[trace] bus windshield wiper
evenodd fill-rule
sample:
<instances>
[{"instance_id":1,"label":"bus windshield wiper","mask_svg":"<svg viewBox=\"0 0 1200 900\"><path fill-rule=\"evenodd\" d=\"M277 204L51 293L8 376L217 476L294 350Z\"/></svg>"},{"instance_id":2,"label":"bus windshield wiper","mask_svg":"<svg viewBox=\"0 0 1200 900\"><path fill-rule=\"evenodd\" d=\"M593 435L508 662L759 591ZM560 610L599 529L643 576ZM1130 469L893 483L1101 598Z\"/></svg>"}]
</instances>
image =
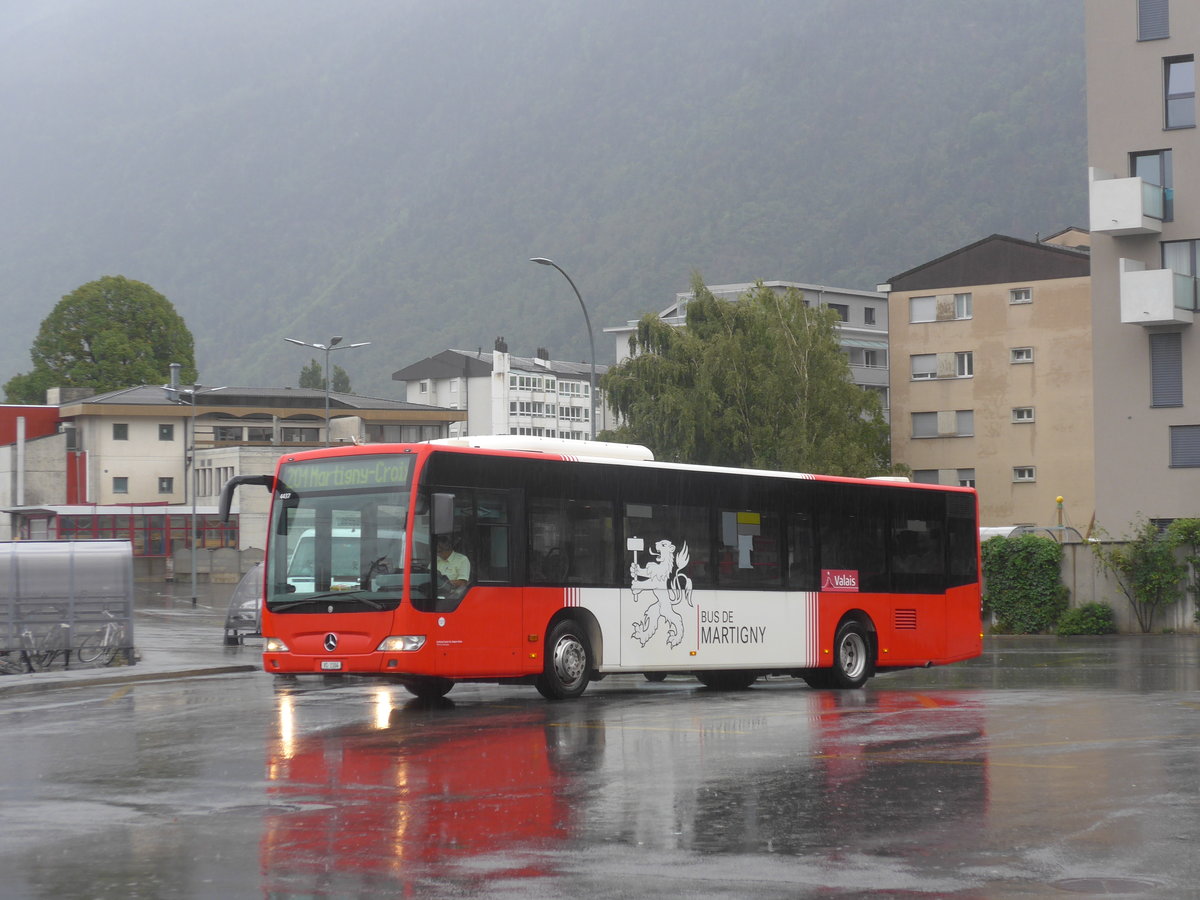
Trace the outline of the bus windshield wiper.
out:
<instances>
[{"instance_id":1,"label":"bus windshield wiper","mask_svg":"<svg viewBox=\"0 0 1200 900\"><path fill-rule=\"evenodd\" d=\"M268 604L268 608L274 611L281 611L304 605L313 602L328 601L332 600L343 603L360 602L379 611L384 608L382 604L374 600L361 596L362 591L331 591L281 603Z\"/></svg>"}]
</instances>

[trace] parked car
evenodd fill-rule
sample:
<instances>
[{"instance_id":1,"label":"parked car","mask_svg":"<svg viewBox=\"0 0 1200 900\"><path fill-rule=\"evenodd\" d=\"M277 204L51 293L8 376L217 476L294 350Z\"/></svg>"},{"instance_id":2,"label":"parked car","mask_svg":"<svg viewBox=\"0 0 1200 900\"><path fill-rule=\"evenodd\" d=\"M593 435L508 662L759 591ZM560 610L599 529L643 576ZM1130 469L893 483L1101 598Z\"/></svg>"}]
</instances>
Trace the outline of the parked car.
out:
<instances>
[{"instance_id":1,"label":"parked car","mask_svg":"<svg viewBox=\"0 0 1200 900\"><path fill-rule=\"evenodd\" d=\"M258 562L242 577L232 593L226 617L224 643L230 646L240 645L246 636L261 636L261 613L263 598L263 562Z\"/></svg>"}]
</instances>

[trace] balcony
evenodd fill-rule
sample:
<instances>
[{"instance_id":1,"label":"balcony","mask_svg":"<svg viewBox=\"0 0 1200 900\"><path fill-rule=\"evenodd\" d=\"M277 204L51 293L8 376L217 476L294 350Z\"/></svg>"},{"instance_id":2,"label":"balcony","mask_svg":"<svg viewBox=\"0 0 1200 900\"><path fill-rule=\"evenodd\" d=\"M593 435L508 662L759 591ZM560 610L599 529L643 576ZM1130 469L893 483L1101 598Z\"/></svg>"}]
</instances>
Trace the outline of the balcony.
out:
<instances>
[{"instance_id":1,"label":"balcony","mask_svg":"<svg viewBox=\"0 0 1200 900\"><path fill-rule=\"evenodd\" d=\"M1089 176L1090 231L1116 236L1161 234L1165 191L1160 186L1149 183L1138 177L1114 178L1095 168L1090 168Z\"/></svg>"},{"instance_id":2,"label":"balcony","mask_svg":"<svg viewBox=\"0 0 1200 900\"><path fill-rule=\"evenodd\" d=\"M1124 324L1136 324L1144 326L1192 325L1197 305L1197 278L1167 269L1146 270L1142 262L1129 259L1120 259L1120 321Z\"/></svg>"}]
</instances>

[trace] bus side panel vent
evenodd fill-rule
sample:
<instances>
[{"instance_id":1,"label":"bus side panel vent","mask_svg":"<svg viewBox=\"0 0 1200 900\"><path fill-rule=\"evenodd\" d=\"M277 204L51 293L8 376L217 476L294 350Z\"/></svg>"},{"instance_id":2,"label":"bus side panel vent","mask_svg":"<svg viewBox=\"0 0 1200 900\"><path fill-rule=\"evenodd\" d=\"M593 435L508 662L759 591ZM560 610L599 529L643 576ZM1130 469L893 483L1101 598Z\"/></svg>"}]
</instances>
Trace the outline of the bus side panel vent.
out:
<instances>
[{"instance_id":1,"label":"bus side panel vent","mask_svg":"<svg viewBox=\"0 0 1200 900\"><path fill-rule=\"evenodd\" d=\"M914 609L896 609L894 612L894 628L897 630L917 630L917 611Z\"/></svg>"}]
</instances>

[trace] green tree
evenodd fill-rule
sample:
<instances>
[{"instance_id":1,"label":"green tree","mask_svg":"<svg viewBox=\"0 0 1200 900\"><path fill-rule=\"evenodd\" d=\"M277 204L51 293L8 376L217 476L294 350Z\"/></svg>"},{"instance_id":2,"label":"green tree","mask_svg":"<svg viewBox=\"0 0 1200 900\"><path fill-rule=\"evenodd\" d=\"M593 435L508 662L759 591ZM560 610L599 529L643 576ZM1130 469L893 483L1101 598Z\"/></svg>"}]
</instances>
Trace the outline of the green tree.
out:
<instances>
[{"instance_id":1,"label":"green tree","mask_svg":"<svg viewBox=\"0 0 1200 900\"><path fill-rule=\"evenodd\" d=\"M674 328L653 315L643 317L631 342L632 356L606 373L600 380L610 406L625 422L605 438L647 445L661 459L697 463L861 476L888 471L888 430L876 395L851 383L848 359L840 349L836 332L837 314L825 308L806 308L801 292L791 289L782 294L758 284L735 302L718 300L696 276L693 280L694 299L687 306L686 329Z\"/></svg>"},{"instance_id":2,"label":"green tree","mask_svg":"<svg viewBox=\"0 0 1200 900\"><path fill-rule=\"evenodd\" d=\"M323 390L325 387L323 367L316 359L312 359L309 364L301 370L298 387ZM334 365L330 382L330 390L343 393L349 393L351 389L351 382L347 372L340 366Z\"/></svg>"},{"instance_id":3,"label":"green tree","mask_svg":"<svg viewBox=\"0 0 1200 900\"><path fill-rule=\"evenodd\" d=\"M1103 571L1113 576L1122 592L1130 603L1141 631L1146 634L1152 629L1154 617L1159 608L1177 601L1180 596L1180 582L1186 575L1187 567L1176 555L1177 544L1170 534L1162 535L1152 521L1142 520L1136 527L1132 538L1122 544L1092 543L1092 549Z\"/></svg>"},{"instance_id":4,"label":"green tree","mask_svg":"<svg viewBox=\"0 0 1200 900\"><path fill-rule=\"evenodd\" d=\"M162 384L172 363L181 363L181 378L186 384L196 380L193 336L169 300L146 284L119 276L108 276L83 285L62 298L43 322L30 350L33 370L13 377L4 385L8 403L44 403L47 387L89 387L100 393L140 384Z\"/></svg>"}]
</instances>

